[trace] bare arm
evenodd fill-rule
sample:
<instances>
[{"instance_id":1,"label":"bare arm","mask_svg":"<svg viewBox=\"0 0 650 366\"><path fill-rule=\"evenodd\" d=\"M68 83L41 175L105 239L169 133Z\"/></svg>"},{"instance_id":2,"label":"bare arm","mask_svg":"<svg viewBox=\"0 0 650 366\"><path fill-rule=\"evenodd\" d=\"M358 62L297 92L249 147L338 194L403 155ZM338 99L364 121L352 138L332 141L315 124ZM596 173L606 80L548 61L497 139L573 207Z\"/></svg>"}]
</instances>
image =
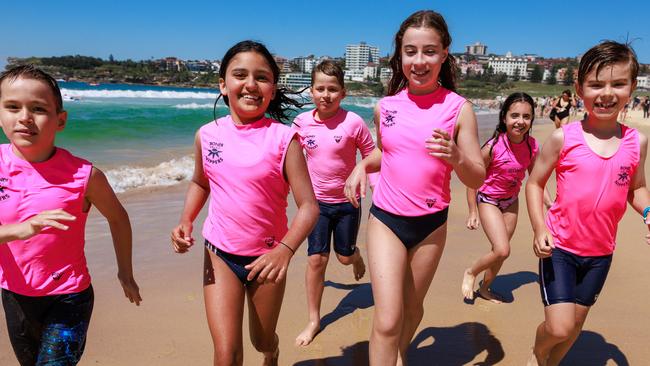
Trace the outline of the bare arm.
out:
<instances>
[{"instance_id":1,"label":"bare arm","mask_svg":"<svg viewBox=\"0 0 650 366\"><path fill-rule=\"evenodd\" d=\"M647 154L648 138L639 132L640 152L639 164L636 171L633 176L630 184L630 188L628 192L628 201L633 208L640 214L642 214L645 208L650 206L650 193L647 188L646 184L644 167ZM647 216L645 223L650 224L650 215ZM650 243L650 235L646 235L648 245ZM648 227L650 231L650 225Z\"/></svg>"},{"instance_id":2,"label":"bare arm","mask_svg":"<svg viewBox=\"0 0 650 366\"><path fill-rule=\"evenodd\" d=\"M248 276L249 281L257 277L257 282L280 282L285 278L289 263L293 255L314 227L319 214L319 208L315 197L302 150L298 142L294 139L290 143L285 157L284 172L294 197L298 210L292 222L286 235L274 249L258 258L245 267L251 271Z\"/></svg>"},{"instance_id":3,"label":"bare arm","mask_svg":"<svg viewBox=\"0 0 650 366\"><path fill-rule=\"evenodd\" d=\"M550 256L554 246L552 238L547 229L544 221L543 200L543 196L544 188L550 176L558 161L564 142L563 129L556 129L545 143L531 173L526 186L526 196L528 212L534 232L534 237L533 248L536 255L541 258Z\"/></svg>"},{"instance_id":4,"label":"bare arm","mask_svg":"<svg viewBox=\"0 0 650 366\"><path fill-rule=\"evenodd\" d=\"M193 176L187 190L185 202L182 214L178 225L172 230L171 237L172 245L176 253L183 253L187 252L194 242L192 235L193 227L193 222L204 205L210 193L209 184L203 170L202 152L199 134L198 131L195 136L195 150L194 152L195 164Z\"/></svg>"},{"instance_id":5,"label":"bare arm","mask_svg":"<svg viewBox=\"0 0 650 366\"><path fill-rule=\"evenodd\" d=\"M110 229L117 261L118 269L118 278L124 291L125 296L133 303L138 305L142 299L140 295L138 286L133 277L132 260L132 230L128 214L116 196L104 174L98 169L93 167L87 188L85 198L107 219Z\"/></svg>"},{"instance_id":6,"label":"bare arm","mask_svg":"<svg viewBox=\"0 0 650 366\"><path fill-rule=\"evenodd\" d=\"M478 211L477 194L477 189L467 187L466 192L467 196L468 212L468 217L466 225L468 229L473 230L478 229L480 223ZM490 148L491 144L489 142L481 148L481 154L484 164L487 168L491 163Z\"/></svg>"},{"instance_id":7,"label":"bare arm","mask_svg":"<svg viewBox=\"0 0 650 366\"><path fill-rule=\"evenodd\" d=\"M552 206L553 202L547 187L545 185L543 195L543 200L544 206L547 210L548 209ZM528 168L529 177L532 172L534 168L535 163L537 160L539 154L535 154L537 155L534 155L532 160Z\"/></svg>"},{"instance_id":8,"label":"bare arm","mask_svg":"<svg viewBox=\"0 0 650 366\"><path fill-rule=\"evenodd\" d=\"M439 129L435 129L432 137L426 140L426 148L430 150L429 154L444 160L451 164L454 170L462 183L468 187L476 189L480 187L484 181L486 172L485 166L483 161L478 142L478 133L476 117L469 102L466 102L462 107L456 124L455 135L453 140L446 131Z\"/></svg>"},{"instance_id":9,"label":"bare arm","mask_svg":"<svg viewBox=\"0 0 650 366\"><path fill-rule=\"evenodd\" d=\"M357 164L346 181L344 191L347 198L355 207L359 207L359 203L357 197L357 192L361 198L366 198L367 174L379 171L381 164L382 150L380 128L380 118L379 105L377 105L374 110L374 119L376 134L376 146L362 161Z\"/></svg>"}]
</instances>

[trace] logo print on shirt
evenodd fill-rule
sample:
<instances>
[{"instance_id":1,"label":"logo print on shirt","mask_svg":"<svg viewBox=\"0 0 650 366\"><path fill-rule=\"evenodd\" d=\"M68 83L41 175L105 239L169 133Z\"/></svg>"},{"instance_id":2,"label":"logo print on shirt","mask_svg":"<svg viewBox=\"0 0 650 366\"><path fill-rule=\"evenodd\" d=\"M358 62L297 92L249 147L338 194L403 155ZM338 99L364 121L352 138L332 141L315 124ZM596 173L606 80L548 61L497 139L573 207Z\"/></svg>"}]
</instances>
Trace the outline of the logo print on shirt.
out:
<instances>
[{"instance_id":1,"label":"logo print on shirt","mask_svg":"<svg viewBox=\"0 0 650 366\"><path fill-rule=\"evenodd\" d=\"M428 208L432 208L435 204L437 201L437 199L435 198L433 199L429 198L425 201Z\"/></svg>"},{"instance_id":2,"label":"logo print on shirt","mask_svg":"<svg viewBox=\"0 0 650 366\"><path fill-rule=\"evenodd\" d=\"M59 272L53 272L52 271L51 276L53 280L57 281L61 278L62 274Z\"/></svg>"},{"instance_id":3,"label":"logo print on shirt","mask_svg":"<svg viewBox=\"0 0 650 366\"><path fill-rule=\"evenodd\" d=\"M6 185L9 180L5 177L0 177L0 201L8 200L6 199L10 198L10 195L7 193L5 193Z\"/></svg>"},{"instance_id":4,"label":"logo print on shirt","mask_svg":"<svg viewBox=\"0 0 650 366\"><path fill-rule=\"evenodd\" d=\"M223 143L217 142L209 142L209 146L207 150L207 156L205 157L206 161L212 164L217 164L223 162L223 157L222 159L221 154L223 151Z\"/></svg>"},{"instance_id":5,"label":"logo print on shirt","mask_svg":"<svg viewBox=\"0 0 650 366\"><path fill-rule=\"evenodd\" d=\"M619 186L628 186L630 182L631 176L631 166L620 166L620 168L617 179L616 178L615 184Z\"/></svg>"},{"instance_id":6,"label":"logo print on shirt","mask_svg":"<svg viewBox=\"0 0 650 366\"><path fill-rule=\"evenodd\" d=\"M305 138L305 144L307 148L312 149L316 149L318 146L315 135L307 135Z\"/></svg>"},{"instance_id":7,"label":"logo print on shirt","mask_svg":"<svg viewBox=\"0 0 650 366\"><path fill-rule=\"evenodd\" d=\"M384 110L386 111L382 111L383 117L382 115L383 118L381 122L383 126L388 127L394 126L396 122L395 119L397 112L396 110Z\"/></svg>"},{"instance_id":8,"label":"logo print on shirt","mask_svg":"<svg viewBox=\"0 0 650 366\"><path fill-rule=\"evenodd\" d=\"M269 236L271 237L267 237L264 239L264 243L270 248L273 247L273 246L275 242L275 237L273 236Z\"/></svg>"},{"instance_id":9,"label":"logo print on shirt","mask_svg":"<svg viewBox=\"0 0 650 366\"><path fill-rule=\"evenodd\" d=\"M334 141L335 139L336 143L339 143L341 141L342 137L343 136L334 136Z\"/></svg>"}]
</instances>

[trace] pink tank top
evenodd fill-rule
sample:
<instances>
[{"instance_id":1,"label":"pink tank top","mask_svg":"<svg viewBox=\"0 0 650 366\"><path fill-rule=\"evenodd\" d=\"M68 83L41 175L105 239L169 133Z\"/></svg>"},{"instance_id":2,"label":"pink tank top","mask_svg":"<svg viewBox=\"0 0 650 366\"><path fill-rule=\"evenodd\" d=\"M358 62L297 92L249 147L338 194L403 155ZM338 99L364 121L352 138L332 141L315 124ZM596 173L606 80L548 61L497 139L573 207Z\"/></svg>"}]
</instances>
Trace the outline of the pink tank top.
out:
<instances>
[{"instance_id":1,"label":"pink tank top","mask_svg":"<svg viewBox=\"0 0 650 366\"><path fill-rule=\"evenodd\" d=\"M289 185L283 174L285 156L289 145L295 133L289 127L265 117L253 123L244 125L236 125L229 115L200 127L199 131L204 172L209 181L210 189L209 212L203 227L203 236L218 248L228 253L244 256L260 256L275 247L288 231L286 210Z\"/></svg>"},{"instance_id":2,"label":"pink tank top","mask_svg":"<svg viewBox=\"0 0 650 366\"><path fill-rule=\"evenodd\" d=\"M622 137L617 152L609 158L603 158L592 151L585 141L581 122L577 121L563 126L564 144L556 167L557 197L546 217L546 223L557 247L581 256L600 256L612 254L616 246L615 242L618 224L626 209L628 192L631 180L637 168L640 156L639 137L637 130L621 125Z\"/></svg>"},{"instance_id":3,"label":"pink tank top","mask_svg":"<svg viewBox=\"0 0 650 366\"><path fill-rule=\"evenodd\" d=\"M375 145L368 128L362 118L356 114L340 108L336 115L324 121L317 121L314 116L314 111L305 112L297 116L294 122L294 127L299 134L301 144L306 154L310 177L316 197L319 201L330 203L348 202L344 192L344 186L346 180L356 164L357 150L361 152L362 157L365 157L373 151Z\"/></svg>"},{"instance_id":4,"label":"pink tank top","mask_svg":"<svg viewBox=\"0 0 650 366\"><path fill-rule=\"evenodd\" d=\"M520 143L512 143L507 137L505 133L501 133L497 136L497 140L492 149L492 158L487 170L487 177L479 191L493 198L510 198L518 195L527 170L538 151L538 145L536 141L532 136L528 136ZM486 144L490 145L494 142L491 140Z\"/></svg>"},{"instance_id":5,"label":"pink tank top","mask_svg":"<svg viewBox=\"0 0 650 366\"><path fill-rule=\"evenodd\" d=\"M426 95L411 95L405 88L395 95L382 98L379 103L380 121L380 133L383 150L379 180L373 193L374 204L385 211L404 216L421 216L437 212L447 207L450 202L450 187L451 165L440 159L429 155L424 141L432 135L434 128L444 129L453 137L458 116L465 99L457 94L439 86L434 92Z\"/></svg>"},{"instance_id":6,"label":"pink tank top","mask_svg":"<svg viewBox=\"0 0 650 366\"><path fill-rule=\"evenodd\" d=\"M70 228L65 231L48 227L31 238L24 240L16 240L0 245L0 287L25 296L43 296L76 293L85 290L90 285L91 279L87 268L84 250L87 212L83 212L86 190L93 164L74 156L64 149L56 148L55 154L45 162L31 163L16 156L10 144L2 144L0 148L0 225L20 223L45 210L62 209L76 217L75 221L64 222Z\"/></svg>"}]
</instances>

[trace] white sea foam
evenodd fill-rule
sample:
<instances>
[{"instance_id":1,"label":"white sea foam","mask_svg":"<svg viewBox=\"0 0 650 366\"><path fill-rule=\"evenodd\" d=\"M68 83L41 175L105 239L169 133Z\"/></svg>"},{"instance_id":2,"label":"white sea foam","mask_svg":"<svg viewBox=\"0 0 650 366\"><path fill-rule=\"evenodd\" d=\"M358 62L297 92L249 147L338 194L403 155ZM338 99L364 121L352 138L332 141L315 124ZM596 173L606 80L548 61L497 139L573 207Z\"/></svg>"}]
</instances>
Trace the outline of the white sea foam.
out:
<instances>
[{"instance_id":1,"label":"white sea foam","mask_svg":"<svg viewBox=\"0 0 650 366\"><path fill-rule=\"evenodd\" d=\"M153 167L131 167L127 166L109 170L105 173L111 185L116 192L124 192L132 189L144 187L167 186L173 185L185 180L190 179L193 173L194 163L194 157L189 155L178 159L174 159L159 164Z\"/></svg>"},{"instance_id":2,"label":"white sea foam","mask_svg":"<svg viewBox=\"0 0 650 366\"><path fill-rule=\"evenodd\" d=\"M135 98L158 99L210 99L214 100L218 94L213 92L184 91L162 90L109 90L105 89L89 90L84 90L70 89L62 88L62 93L71 97L78 98Z\"/></svg>"},{"instance_id":3,"label":"white sea foam","mask_svg":"<svg viewBox=\"0 0 650 366\"><path fill-rule=\"evenodd\" d=\"M179 109L213 109L213 103L208 104L196 103L189 103L187 104L180 104L174 105L174 108ZM216 108L223 108L227 107L224 104L218 103Z\"/></svg>"}]
</instances>

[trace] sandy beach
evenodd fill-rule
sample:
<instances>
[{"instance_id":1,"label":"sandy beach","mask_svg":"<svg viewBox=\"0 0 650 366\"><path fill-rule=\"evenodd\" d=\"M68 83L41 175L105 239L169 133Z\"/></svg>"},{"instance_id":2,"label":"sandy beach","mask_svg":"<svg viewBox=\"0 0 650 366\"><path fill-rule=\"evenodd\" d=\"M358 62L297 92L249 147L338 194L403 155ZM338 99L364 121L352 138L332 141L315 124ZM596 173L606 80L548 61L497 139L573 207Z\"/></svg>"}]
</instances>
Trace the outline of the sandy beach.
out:
<instances>
[{"instance_id":1,"label":"sandy beach","mask_svg":"<svg viewBox=\"0 0 650 366\"><path fill-rule=\"evenodd\" d=\"M88 221L86 253L95 291L95 306L85 353L80 365L210 365L212 361L212 345L205 318L201 280L204 248L198 244L186 255L174 254L169 243L169 232L177 222L183 203L186 183L169 188L134 192L120 196L130 215L134 231L134 268L143 298L140 308L130 304L124 297L117 280L115 260L107 223L94 209ZM537 260L532 251L532 232L525 208L524 193L520 194L520 216L517 230L512 241L512 251L493 286L512 302L499 305L477 299L472 305L463 301L460 288L463 271L480 255L490 248L482 230L470 231L464 227L467 213L464 188L454 176L448 230L447 248L425 302L425 314L412 345L410 356L411 365L523 365L528 356L534 339L534 328L544 317L537 281ZM650 248L643 241L647 231L636 212L629 208L619 227L618 245L607 283L588 319L583 332L565 361L565 365L643 365L649 361L647 308L650 303L647 281L650 276ZM288 276L287 288L278 328L280 339L280 365L367 365L368 341L373 311L373 302L368 276L358 282L354 281L351 269L330 260L322 309L324 329L307 348L296 348L293 341L307 321L304 276L306 261L306 242L292 260ZM17 366L4 325L0 326L0 365ZM244 326L244 365L260 365L261 357L249 343L246 320ZM544 121L535 123L532 134L542 143L552 131L552 125ZM628 123L650 136L650 120L642 120L640 112L634 111ZM195 223L196 243L202 243L200 235L205 210ZM365 218L358 237L365 258ZM364 218L371 199L365 199ZM295 211L294 205L290 204L290 217Z\"/></svg>"}]
</instances>

